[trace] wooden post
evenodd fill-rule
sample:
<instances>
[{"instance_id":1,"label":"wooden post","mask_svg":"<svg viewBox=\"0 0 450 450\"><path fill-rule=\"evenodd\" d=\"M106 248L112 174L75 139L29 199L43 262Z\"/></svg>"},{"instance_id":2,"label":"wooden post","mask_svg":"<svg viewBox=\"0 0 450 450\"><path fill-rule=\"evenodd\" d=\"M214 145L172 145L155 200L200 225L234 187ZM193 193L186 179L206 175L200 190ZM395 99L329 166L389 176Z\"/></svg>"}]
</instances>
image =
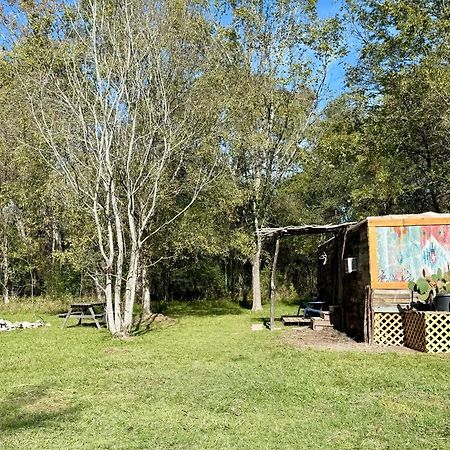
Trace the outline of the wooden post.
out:
<instances>
[{"instance_id":1,"label":"wooden post","mask_svg":"<svg viewBox=\"0 0 450 450\"><path fill-rule=\"evenodd\" d=\"M276 240L275 249L272 266L271 270L270 289L270 329L272 332L275 328L275 305L276 283L276 269L279 251L280 236L277 236Z\"/></svg>"},{"instance_id":2,"label":"wooden post","mask_svg":"<svg viewBox=\"0 0 450 450\"><path fill-rule=\"evenodd\" d=\"M343 234L342 241L339 239L340 242L342 242L342 247L340 253L338 256L338 301L341 306L341 325L343 330L346 331L348 326L347 321L347 317L345 312L348 307L345 300L344 295L344 278L345 274L344 263L345 249L346 251L347 235L348 229L345 229Z\"/></svg>"},{"instance_id":3,"label":"wooden post","mask_svg":"<svg viewBox=\"0 0 450 450\"><path fill-rule=\"evenodd\" d=\"M365 288L364 313L364 340L366 343L373 344L373 323L374 319L373 306L373 290L369 284Z\"/></svg>"}]
</instances>

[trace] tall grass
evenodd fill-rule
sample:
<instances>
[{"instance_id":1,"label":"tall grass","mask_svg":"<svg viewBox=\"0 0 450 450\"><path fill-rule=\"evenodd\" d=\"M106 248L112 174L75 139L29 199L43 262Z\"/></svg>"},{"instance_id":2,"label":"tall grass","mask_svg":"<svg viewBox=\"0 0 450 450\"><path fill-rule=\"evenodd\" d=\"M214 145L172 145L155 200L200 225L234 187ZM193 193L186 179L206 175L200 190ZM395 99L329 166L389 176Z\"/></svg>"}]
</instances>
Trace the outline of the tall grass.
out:
<instances>
[{"instance_id":1,"label":"tall grass","mask_svg":"<svg viewBox=\"0 0 450 450\"><path fill-rule=\"evenodd\" d=\"M67 296L49 297L50 296L23 297L12 297L7 305L0 297L0 315L14 315L19 314L28 315L57 314L68 310L68 306L75 301L79 302L84 301L88 302L94 300L91 298L79 298L75 299L68 295Z\"/></svg>"}]
</instances>

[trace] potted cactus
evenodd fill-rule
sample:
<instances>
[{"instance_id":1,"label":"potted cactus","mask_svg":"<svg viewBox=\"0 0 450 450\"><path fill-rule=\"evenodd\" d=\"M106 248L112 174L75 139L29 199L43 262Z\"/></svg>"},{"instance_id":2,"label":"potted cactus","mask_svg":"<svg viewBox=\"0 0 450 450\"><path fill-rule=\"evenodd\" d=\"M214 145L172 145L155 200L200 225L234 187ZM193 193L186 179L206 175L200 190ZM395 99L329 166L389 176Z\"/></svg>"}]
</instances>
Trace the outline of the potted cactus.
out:
<instances>
[{"instance_id":1,"label":"potted cactus","mask_svg":"<svg viewBox=\"0 0 450 450\"><path fill-rule=\"evenodd\" d=\"M411 281L408 285L409 289L419 294L420 300L427 302L434 306L434 309L438 311L450 311L450 270L444 273L439 269L436 274L434 274L427 276L424 271L423 276L416 281Z\"/></svg>"},{"instance_id":2,"label":"potted cactus","mask_svg":"<svg viewBox=\"0 0 450 450\"><path fill-rule=\"evenodd\" d=\"M415 281L410 282L408 286L411 291L419 293L419 299L427 303L420 303L413 304L414 308L403 310L402 317L404 336L404 345L417 350L425 352L442 352L450 350L450 322L449 318L450 304L450 270L444 273L441 269L434 274L428 275L424 272L422 277ZM420 306L429 305L428 311L424 311Z\"/></svg>"}]
</instances>

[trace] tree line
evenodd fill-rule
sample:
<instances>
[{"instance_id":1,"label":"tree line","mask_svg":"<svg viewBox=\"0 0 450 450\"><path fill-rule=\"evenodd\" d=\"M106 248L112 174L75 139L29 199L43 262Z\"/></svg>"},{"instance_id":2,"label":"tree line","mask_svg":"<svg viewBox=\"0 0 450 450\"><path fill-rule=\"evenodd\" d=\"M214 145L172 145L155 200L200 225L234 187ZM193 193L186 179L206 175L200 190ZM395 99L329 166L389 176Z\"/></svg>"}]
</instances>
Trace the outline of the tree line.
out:
<instances>
[{"instance_id":1,"label":"tree line","mask_svg":"<svg viewBox=\"0 0 450 450\"><path fill-rule=\"evenodd\" d=\"M176 299L229 296L250 302L254 310L261 309L272 242L263 242L258 231L265 226L333 222L359 219L368 215L449 210L449 123L450 77L448 72L450 12L448 1L348 0L338 15L322 19L314 2L303 0L200 1L88 0L67 3L49 0L1 3L0 115L0 278L3 300L39 295L97 295L107 302L108 326L113 334L129 334L137 304L148 314L160 302ZM279 261L285 296L314 291L315 239L293 239L285 243ZM347 69L345 90L337 96L329 96L330 67L345 56L350 42L358 42L358 54Z\"/></svg>"}]
</instances>

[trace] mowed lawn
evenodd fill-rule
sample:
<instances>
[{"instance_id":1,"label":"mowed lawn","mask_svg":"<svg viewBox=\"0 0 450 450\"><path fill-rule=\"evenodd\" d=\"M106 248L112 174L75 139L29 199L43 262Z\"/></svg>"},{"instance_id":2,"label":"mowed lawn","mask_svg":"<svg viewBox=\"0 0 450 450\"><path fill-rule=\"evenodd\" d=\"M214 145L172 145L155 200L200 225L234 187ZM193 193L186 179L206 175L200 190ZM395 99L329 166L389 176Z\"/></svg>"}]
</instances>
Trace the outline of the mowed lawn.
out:
<instances>
[{"instance_id":1,"label":"mowed lawn","mask_svg":"<svg viewBox=\"0 0 450 450\"><path fill-rule=\"evenodd\" d=\"M0 334L0 449L84 448L89 449L225 448L248 449L320 449L441 449L450 448L450 356L444 355L342 352L293 348L282 344L281 332L251 331L251 325L262 317L228 303L202 304L187 307L177 306L166 312L177 320L158 324L153 331L128 341L112 339L107 332L88 327L76 327L60 330L60 319L49 315L43 317L53 323L52 327L18 331ZM28 310L12 314L2 310L0 317L15 320L36 320L36 315ZM295 307L283 307L276 311L294 312Z\"/></svg>"}]
</instances>

